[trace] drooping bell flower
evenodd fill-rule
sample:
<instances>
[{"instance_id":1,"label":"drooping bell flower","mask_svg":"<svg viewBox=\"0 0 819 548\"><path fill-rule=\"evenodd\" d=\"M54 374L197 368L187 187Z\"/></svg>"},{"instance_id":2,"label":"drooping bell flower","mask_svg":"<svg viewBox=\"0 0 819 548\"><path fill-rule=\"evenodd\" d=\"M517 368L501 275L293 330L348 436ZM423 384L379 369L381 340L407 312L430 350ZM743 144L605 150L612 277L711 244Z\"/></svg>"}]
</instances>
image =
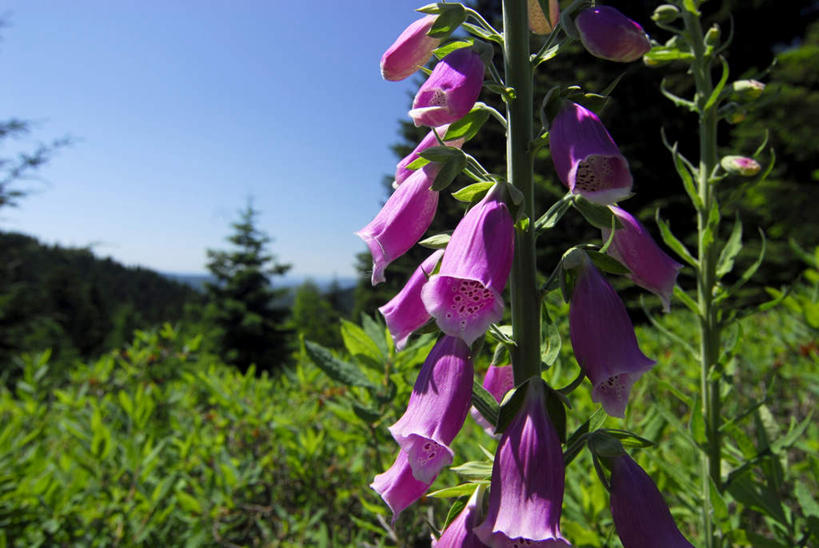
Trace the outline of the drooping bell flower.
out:
<instances>
[{"instance_id":1,"label":"drooping bell flower","mask_svg":"<svg viewBox=\"0 0 819 548\"><path fill-rule=\"evenodd\" d=\"M431 37L427 34L436 20L436 15L427 15L410 24L383 55L381 59L381 72L383 79L391 81L400 81L411 75L425 65L432 55L433 50L440 45L441 39Z\"/></svg>"},{"instance_id":2,"label":"drooping bell flower","mask_svg":"<svg viewBox=\"0 0 819 548\"><path fill-rule=\"evenodd\" d=\"M437 250L430 255L413 273L401 291L379 309L395 342L396 349L400 351L404 348L411 333L422 326L431 318L421 299L421 288L431 274L443 255L443 250Z\"/></svg>"},{"instance_id":3,"label":"drooping bell flower","mask_svg":"<svg viewBox=\"0 0 819 548\"><path fill-rule=\"evenodd\" d=\"M378 493L393 512L393 522L402 511L423 496L435 478L427 482L418 481L413 475L406 452L401 450L392 466L384 473L376 475L370 487Z\"/></svg>"},{"instance_id":4,"label":"drooping bell flower","mask_svg":"<svg viewBox=\"0 0 819 548\"><path fill-rule=\"evenodd\" d=\"M478 539L473 530L479 518L481 500L484 488L479 486L474 492L463 509L453 521L448 526L437 540L433 540L431 544L432 548L481 548L484 546Z\"/></svg>"},{"instance_id":5,"label":"drooping bell flower","mask_svg":"<svg viewBox=\"0 0 819 548\"><path fill-rule=\"evenodd\" d=\"M559 525L564 489L564 467L561 447L556 430L546 413L544 402L543 387L536 382L532 382L527 389L526 399L521 409L502 435L495 457L492 472L487 517L474 531L483 543L491 547L530 546L570 546L561 535Z\"/></svg>"},{"instance_id":6,"label":"drooping bell flower","mask_svg":"<svg viewBox=\"0 0 819 548\"><path fill-rule=\"evenodd\" d=\"M456 227L446 248L438 274L432 276L422 289L421 296L426 308L441 330L448 335L459 337L470 345L485 332L490 324L502 318L504 305L502 296L511 268L514 252L514 229L512 217L506 205L500 198L500 186L496 186L479 203L469 210Z\"/></svg>"},{"instance_id":7,"label":"drooping bell flower","mask_svg":"<svg viewBox=\"0 0 819 548\"><path fill-rule=\"evenodd\" d=\"M596 114L576 103L566 101L552 122L549 136L551 154L556 171L559 177L572 193L581 195L590 201L604 205L617 202L630 194L633 182L627 161Z\"/></svg>"},{"instance_id":8,"label":"drooping bell flower","mask_svg":"<svg viewBox=\"0 0 819 548\"><path fill-rule=\"evenodd\" d=\"M616 530L625 548L641 548L649 546L668 548L693 548L679 530L661 494L648 474L627 454L623 453L611 462L611 485L610 500L611 510Z\"/></svg>"},{"instance_id":9,"label":"drooping bell flower","mask_svg":"<svg viewBox=\"0 0 819 548\"><path fill-rule=\"evenodd\" d=\"M583 252L581 264L577 265L578 274L572 296L569 316L571 340L575 358L593 385L592 400L600 403L609 415L623 417L631 388L641 375L653 366L655 362L644 355L639 348L631 320L622 301L610 284Z\"/></svg>"},{"instance_id":10,"label":"drooping bell flower","mask_svg":"<svg viewBox=\"0 0 819 548\"><path fill-rule=\"evenodd\" d=\"M616 229L607 253L625 265L631 271L628 277L636 284L656 294L662 301L664 309L667 313L670 309L670 300L678 273L682 266L661 250L644 226L633 216L621 208L610 205L610 209L621 223L623 227ZM611 233L611 228L602 229L602 239L607 242Z\"/></svg>"},{"instance_id":11,"label":"drooping bell flower","mask_svg":"<svg viewBox=\"0 0 819 548\"><path fill-rule=\"evenodd\" d=\"M475 104L483 85L484 65L481 57L470 48L461 48L450 53L437 64L428 78L417 92L409 115L416 126L424 126L435 127L454 122L467 114Z\"/></svg>"},{"instance_id":12,"label":"drooping bell flower","mask_svg":"<svg viewBox=\"0 0 819 548\"><path fill-rule=\"evenodd\" d=\"M438 142L434 131L432 129L420 142L410 154L405 157L397 164L393 188L396 188L415 171L406 167L418 158L421 152L433 146L437 146ZM443 140L450 125L446 124L434 129ZM462 138L449 141L444 141L446 145L459 148L463 145L464 141ZM433 178L438 172L440 165L433 163L428 165Z\"/></svg>"},{"instance_id":13,"label":"drooping bell flower","mask_svg":"<svg viewBox=\"0 0 819 548\"><path fill-rule=\"evenodd\" d=\"M558 23L559 17L559 5L557 0L548 0L549 13L547 17L540 4L539 0L528 0L527 6L528 10L528 23L530 31L535 34L542 35L550 34Z\"/></svg>"},{"instance_id":14,"label":"drooping bell flower","mask_svg":"<svg viewBox=\"0 0 819 548\"><path fill-rule=\"evenodd\" d=\"M589 53L599 58L617 62L631 62L637 60L651 49L650 41L648 36L640 25L627 17L616 9L608 6L597 6L582 10L574 21L579 34L582 44Z\"/></svg>"},{"instance_id":15,"label":"drooping bell flower","mask_svg":"<svg viewBox=\"0 0 819 548\"><path fill-rule=\"evenodd\" d=\"M471 403L473 369L469 347L457 337L444 336L432 349L418 375L406 410L402 417L388 429L406 454L414 476L418 481L431 483L441 470L452 462L453 453L449 445L462 427Z\"/></svg>"},{"instance_id":16,"label":"drooping bell flower","mask_svg":"<svg viewBox=\"0 0 819 548\"><path fill-rule=\"evenodd\" d=\"M397 189L393 193L373 220L356 234L365 241L373 258L372 285L385 281L384 272L387 265L410 249L428 229L434 217L438 201L438 192L430 189L434 179L425 167L418 170Z\"/></svg>"},{"instance_id":17,"label":"drooping bell flower","mask_svg":"<svg viewBox=\"0 0 819 548\"><path fill-rule=\"evenodd\" d=\"M510 365L498 366L490 364L484 377L483 386L494 398L500 404L503 398L508 391L514 389L514 380L513 367ZM482 416L478 410L472 407L470 413L474 420L490 435L494 435L495 428Z\"/></svg>"}]
</instances>

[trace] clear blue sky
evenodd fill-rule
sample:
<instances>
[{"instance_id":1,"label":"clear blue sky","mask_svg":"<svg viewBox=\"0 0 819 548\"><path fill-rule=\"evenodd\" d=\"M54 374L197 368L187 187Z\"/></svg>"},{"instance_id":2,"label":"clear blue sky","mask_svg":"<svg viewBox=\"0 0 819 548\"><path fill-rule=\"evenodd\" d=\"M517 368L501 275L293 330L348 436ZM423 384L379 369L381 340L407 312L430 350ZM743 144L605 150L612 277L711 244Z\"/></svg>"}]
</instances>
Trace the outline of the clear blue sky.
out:
<instances>
[{"instance_id":1,"label":"clear blue sky","mask_svg":"<svg viewBox=\"0 0 819 548\"><path fill-rule=\"evenodd\" d=\"M37 122L30 138L5 144L0 157L64 135L72 136L76 143L60 152L27 186L33 192L15 208L0 209L0 229L29 233L49 243L93 247L96 253L128 264L175 272L205 272L205 248L223 247L230 223L251 194L260 213L259 226L275 238L271 248L281 261L292 263L295 275L352 276L355 253L367 249L353 233L368 223L384 199L382 176L393 172L396 161L388 147L397 140L398 119L405 116L414 87L413 78L399 83L382 81L379 71L380 55L417 15L413 10L427 2L399 0L293 2L282 0L5 0L0 8L9 26L0 30L0 120L15 117Z\"/></svg>"}]
</instances>

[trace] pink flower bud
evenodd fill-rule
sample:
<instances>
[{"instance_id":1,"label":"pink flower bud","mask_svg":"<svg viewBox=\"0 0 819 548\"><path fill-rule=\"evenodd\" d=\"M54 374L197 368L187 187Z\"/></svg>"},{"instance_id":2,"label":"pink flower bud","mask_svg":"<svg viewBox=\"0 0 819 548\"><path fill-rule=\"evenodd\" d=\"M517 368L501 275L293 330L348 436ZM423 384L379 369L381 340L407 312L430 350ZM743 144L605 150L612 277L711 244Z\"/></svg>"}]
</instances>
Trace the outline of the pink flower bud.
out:
<instances>
[{"instance_id":1,"label":"pink flower bud","mask_svg":"<svg viewBox=\"0 0 819 548\"><path fill-rule=\"evenodd\" d=\"M384 79L392 81L400 81L413 74L429 60L434 49L438 47L442 40L426 35L436 21L436 16L428 15L416 21L407 27L397 39L383 55L381 59L381 74Z\"/></svg>"},{"instance_id":2,"label":"pink flower bud","mask_svg":"<svg viewBox=\"0 0 819 548\"><path fill-rule=\"evenodd\" d=\"M435 127L454 122L466 115L474 105L482 88L485 67L479 55L470 48L461 48L450 53L436 65L429 77L420 88L413 102L413 108L408 113L416 126L426 126Z\"/></svg>"},{"instance_id":3,"label":"pink flower bud","mask_svg":"<svg viewBox=\"0 0 819 548\"><path fill-rule=\"evenodd\" d=\"M720 164L725 171L731 174L750 177L757 174L761 169L760 164L755 160L751 158L740 156L726 156L721 159Z\"/></svg>"},{"instance_id":4,"label":"pink flower bud","mask_svg":"<svg viewBox=\"0 0 819 548\"><path fill-rule=\"evenodd\" d=\"M527 9L528 7L528 22L530 31L535 34L544 35L551 33L558 22L559 16L559 5L557 0L548 0L549 13L547 17L540 4L539 0L528 0Z\"/></svg>"},{"instance_id":5,"label":"pink flower bud","mask_svg":"<svg viewBox=\"0 0 819 548\"><path fill-rule=\"evenodd\" d=\"M581 195L590 201L601 204L614 203L628 196L632 188L632 178L627 161L600 120L594 113L578 104L567 101L553 120L549 135L551 155L558 176L572 193Z\"/></svg>"},{"instance_id":6,"label":"pink flower bud","mask_svg":"<svg viewBox=\"0 0 819 548\"><path fill-rule=\"evenodd\" d=\"M625 16L614 8L607 6L598 6L583 10L577 17L575 22L581 41L588 52L596 57L617 62L633 62L652 49L648 36L639 24Z\"/></svg>"}]
</instances>

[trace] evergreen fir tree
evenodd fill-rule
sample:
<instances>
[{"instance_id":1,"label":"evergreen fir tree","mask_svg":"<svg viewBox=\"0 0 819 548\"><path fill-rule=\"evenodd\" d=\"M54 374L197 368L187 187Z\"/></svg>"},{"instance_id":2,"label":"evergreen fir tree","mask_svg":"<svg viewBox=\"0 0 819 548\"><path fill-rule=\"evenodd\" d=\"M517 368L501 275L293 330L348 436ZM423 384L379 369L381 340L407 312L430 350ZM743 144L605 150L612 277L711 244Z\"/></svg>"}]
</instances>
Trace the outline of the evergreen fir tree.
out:
<instances>
[{"instance_id":1,"label":"evergreen fir tree","mask_svg":"<svg viewBox=\"0 0 819 548\"><path fill-rule=\"evenodd\" d=\"M257 212L250 203L240 214L239 220L231 225L234 232L227 239L234 248L230 250L207 250L208 268L215 278L215 282L206 284L209 300L209 316L220 331L222 355L225 360L246 371L251 364L255 364L257 371L271 371L282 365L287 358L290 347L290 332L284 325L289 313L287 308L280 304L287 293L287 289L273 289L271 277L284 275L292 265L279 263L275 256L265 251L272 238L257 228L256 221Z\"/></svg>"}]
</instances>

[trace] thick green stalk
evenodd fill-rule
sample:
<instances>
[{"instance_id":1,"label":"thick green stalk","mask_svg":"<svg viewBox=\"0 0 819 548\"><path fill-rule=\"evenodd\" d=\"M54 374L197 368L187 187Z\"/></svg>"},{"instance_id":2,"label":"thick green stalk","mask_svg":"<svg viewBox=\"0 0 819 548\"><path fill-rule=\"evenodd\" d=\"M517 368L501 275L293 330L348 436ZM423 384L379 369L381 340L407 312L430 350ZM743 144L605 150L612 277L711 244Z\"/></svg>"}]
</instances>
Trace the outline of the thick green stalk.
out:
<instances>
[{"instance_id":1,"label":"thick green stalk","mask_svg":"<svg viewBox=\"0 0 819 548\"><path fill-rule=\"evenodd\" d=\"M530 61L527 6L526 0L503 0L503 13L505 48L504 53L505 77L506 86L514 89L514 97L507 99L507 176L510 182L520 190L524 197L521 206L526 221L517 225L515 243L515 252L510 281L512 322L516 348L512 351L515 383L519 384L531 376L540 376L540 305L537 297L534 225L534 205L533 164L531 146L533 135L533 79Z\"/></svg>"},{"instance_id":2,"label":"thick green stalk","mask_svg":"<svg viewBox=\"0 0 819 548\"><path fill-rule=\"evenodd\" d=\"M692 68L696 89L695 101L699 115L700 154L697 183L702 206L698 211L698 261L697 284L700 336L701 401L707 436L707 447L702 469L703 508L704 530L707 546L713 548L719 546L719 539L714 530L710 489L711 480L721 490L721 439L719 430L721 409L719 375L711 373L718 372L718 362L721 343L721 333L713 298L716 281L717 254L716 239L718 220L709 227L709 212L717 207L716 198L710 180L717 163L717 123L716 102L708 107L707 102L714 89L711 74L711 60L707 53L702 30L698 16L684 9L683 16L686 33L690 39L695 58Z\"/></svg>"}]
</instances>

